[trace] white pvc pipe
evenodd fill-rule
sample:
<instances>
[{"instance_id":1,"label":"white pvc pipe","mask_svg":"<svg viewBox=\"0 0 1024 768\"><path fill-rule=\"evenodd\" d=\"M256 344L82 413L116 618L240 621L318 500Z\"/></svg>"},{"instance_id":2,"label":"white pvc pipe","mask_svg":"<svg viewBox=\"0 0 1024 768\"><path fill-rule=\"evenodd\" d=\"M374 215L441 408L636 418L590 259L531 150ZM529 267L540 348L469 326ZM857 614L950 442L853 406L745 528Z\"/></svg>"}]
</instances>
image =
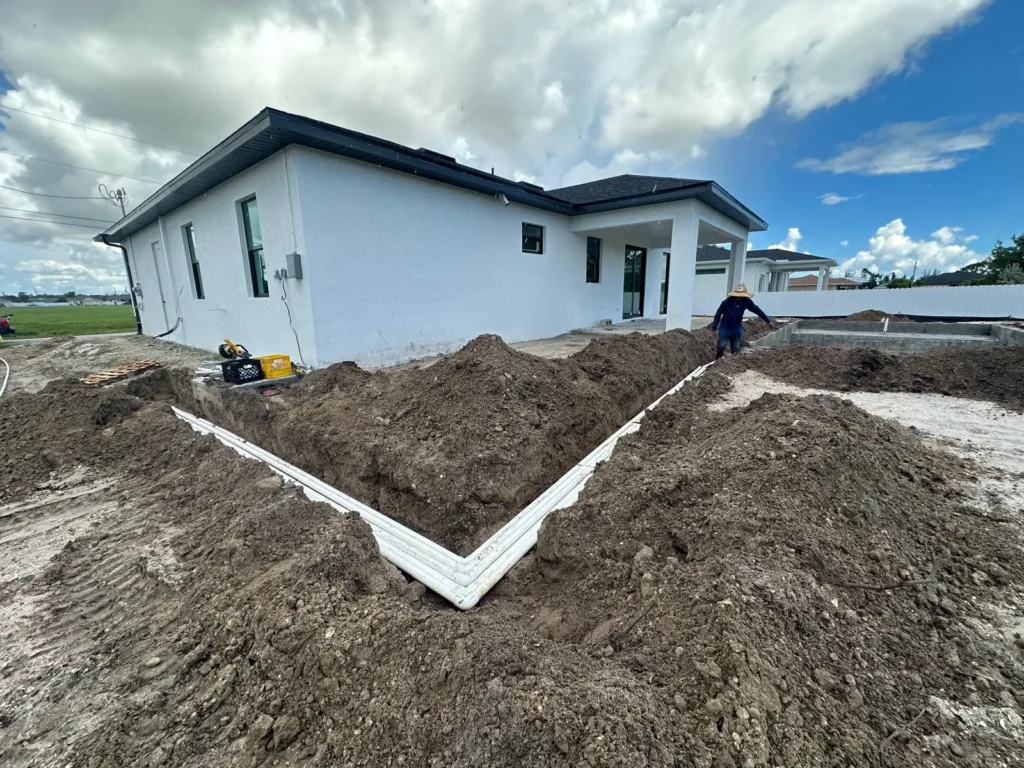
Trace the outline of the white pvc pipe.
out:
<instances>
[{"instance_id":1,"label":"white pvc pipe","mask_svg":"<svg viewBox=\"0 0 1024 768\"><path fill-rule=\"evenodd\" d=\"M622 436L637 431L644 416L664 399L704 373L711 364L699 367L615 432L468 556L461 557L263 449L208 421L173 407L174 413L197 431L213 436L242 455L265 463L286 479L300 485L309 498L327 503L343 512L357 512L371 527L383 557L461 609L471 609L536 543L540 525L552 511L570 506L575 502L599 463L607 459Z\"/></svg>"},{"instance_id":2,"label":"white pvc pipe","mask_svg":"<svg viewBox=\"0 0 1024 768\"><path fill-rule=\"evenodd\" d=\"M5 366L6 370L4 378L3 383L0 387L0 397L2 397L7 386L10 375L10 367L6 360L0 357L0 362Z\"/></svg>"}]
</instances>

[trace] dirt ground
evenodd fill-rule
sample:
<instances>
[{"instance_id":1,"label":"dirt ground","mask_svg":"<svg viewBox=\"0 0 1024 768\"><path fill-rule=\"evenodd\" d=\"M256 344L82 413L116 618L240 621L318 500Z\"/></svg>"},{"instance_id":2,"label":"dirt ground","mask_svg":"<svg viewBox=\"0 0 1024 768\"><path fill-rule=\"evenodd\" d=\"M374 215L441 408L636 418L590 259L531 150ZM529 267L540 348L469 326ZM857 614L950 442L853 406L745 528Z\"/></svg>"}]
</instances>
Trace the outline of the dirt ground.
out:
<instances>
[{"instance_id":1,"label":"dirt ground","mask_svg":"<svg viewBox=\"0 0 1024 768\"><path fill-rule=\"evenodd\" d=\"M909 318L900 314L893 315L879 310L869 309L863 310L849 315L844 319L854 321L863 321L876 322L888 319L892 322L914 322Z\"/></svg>"},{"instance_id":2,"label":"dirt ground","mask_svg":"<svg viewBox=\"0 0 1024 768\"><path fill-rule=\"evenodd\" d=\"M81 339L74 337L64 337L28 344L7 344L0 346L0 356L8 361L16 373L12 374L7 392L38 391L51 381L67 377L75 378L128 362L147 360L156 360L168 366L195 368L202 362L217 357L214 353L143 336L131 335L114 335Z\"/></svg>"},{"instance_id":3,"label":"dirt ground","mask_svg":"<svg viewBox=\"0 0 1024 768\"><path fill-rule=\"evenodd\" d=\"M173 374L167 384L182 406L221 424L461 555L472 551L615 430L695 368L714 358L714 335L706 329L692 333L676 330L657 335L633 334L594 338L585 348L562 359L544 359L512 349L496 336L482 336L432 365L370 372L344 362L312 373L300 384L269 400L253 391L225 390L217 400L192 400L190 382ZM748 323L747 338L755 338L767 328L760 320Z\"/></svg>"},{"instance_id":4,"label":"dirt ground","mask_svg":"<svg viewBox=\"0 0 1024 768\"><path fill-rule=\"evenodd\" d=\"M845 391L928 392L996 402L1016 411L1024 411L1024 347L998 347L983 349L946 348L919 354L895 355L867 348L810 348L797 345L779 348L775 354L743 356L728 363L734 368L753 368L781 381L800 386Z\"/></svg>"},{"instance_id":5,"label":"dirt ground","mask_svg":"<svg viewBox=\"0 0 1024 768\"><path fill-rule=\"evenodd\" d=\"M662 403L597 471L577 504L547 520L535 553L527 556L474 611L459 614L380 559L367 525L305 499L269 472L174 419L167 406L172 387L120 386L97 390L66 380L0 398L0 441L8 483L0 494L0 758L10 766L413 766L1014 766L1024 764L1024 601L1019 414L992 404L931 394L824 395L768 379L733 360ZM626 399L639 393L607 349L577 362L574 382ZM500 384L507 364L534 365L486 339L476 354L481 389ZM314 396L369 387L376 376L347 367L306 381ZM493 410L465 408L463 418L483 431L493 424ZM960 426L936 413L928 396L946 405Z\"/></svg>"}]
</instances>

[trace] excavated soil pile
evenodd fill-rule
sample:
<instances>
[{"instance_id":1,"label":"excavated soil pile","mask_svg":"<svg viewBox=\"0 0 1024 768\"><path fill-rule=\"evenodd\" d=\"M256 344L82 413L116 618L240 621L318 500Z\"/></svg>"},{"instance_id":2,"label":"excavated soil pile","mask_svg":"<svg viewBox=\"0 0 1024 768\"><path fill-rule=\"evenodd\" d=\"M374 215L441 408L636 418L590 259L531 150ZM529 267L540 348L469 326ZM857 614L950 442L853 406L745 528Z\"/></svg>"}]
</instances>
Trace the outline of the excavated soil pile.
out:
<instances>
[{"instance_id":1,"label":"excavated soil pile","mask_svg":"<svg viewBox=\"0 0 1024 768\"><path fill-rule=\"evenodd\" d=\"M538 540L537 577L514 579L500 589L502 598L531 607L546 635L593 648L650 683L673 716L657 725L662 749L688 766L1019 765L1016 745L965 744L945 701L1018 710L1024 678L1024 657L1001 638L991 646L963 623L979 616L974 602L989 599L995 584L1020 583L1024 570L1013 528L979 517L959 499L956 481L965 471L958 459L926 449L915 434L833 397L764 396L744 409L711 413L698 405L726 385L713 373L697 386L667 400L647 417L638 436L627 438L587 485L582 502L547 519Z\"/></svg>"},{"instance_id":2,"label":"excavated soil pile","mask_svg":"<svg viewBox=\"0 0 1024 768\"><path fill-rule=\"evenodd\" d=\"M308 501L257 464L190 430L159 404L121 394L61 390L0 400L0 442L36 456L52 449L47 465L59 477L83 462L93 476L113 480L108 511L81 529L44 574L5 597L33 612L30 643L11 646L0 675L11 696L0 698L0 755L9 765L158 766L626 766L1009 765L1020 756L963 738L942 700L1010 709L1021 684L1020 656L994 655L979 634L962 634L994 587L1020 585L1019 544L1002 525L959 504L954 481L963 470L951 457L927 451L913 435L832 398L764 397L742 411L706 413L702 404L728 385L714 374L664 402L597 472L580 504L549 519L541 534L539 553L514 569L495 597L470 614L453 611L379 559L367 525Z\"/></svg>"},{"instance_id":3,"label":"excavated soil pile","mask_svg":"<svg viewBox=\"0 0 1024 768\"><path fill-rule=\"evenodd\" d=\"M1024 347L998 347L986 349L952 348L898 356L867 348L810 348L799 346L784 346L770 349L727 362L731 369L754 369L774 378L798 386L846 391L883 391L933 393L995 402L1013 410L1024 411Z\"/></svg>"},{"instance_id":4,"label":"excavated soil pile","mask_svg":"<svg viewBox=\"0 0 1024 768\"><path fill-rule=\"evenodd\" d=\"M880 310L869 309L863 310L849 315L844 319L854 321L860 321L879 322L888 319L892 322L915 322L904 315L895 315L889 314Z\"/></svg>"},{"instance_id":5,"label":"excavated soil pile","mask_svg":"<svg viewBox=\"0 0 1024 768\"><path fill-rule=\"evenodd\" d=\"M708 330L691 333L679 330L655 336L637 334L599 339L566 360L550 360L515 351L496 336L484 335L426 369L368 372L346 362L316 372L273 402L250 392L229 392L217 403L183 403L272 452L459 554L468 554L633 415L714 354L713 336ZM760 320L747 326L748 335L755 337L767 328Z\"/></svg>"}]
</instances>

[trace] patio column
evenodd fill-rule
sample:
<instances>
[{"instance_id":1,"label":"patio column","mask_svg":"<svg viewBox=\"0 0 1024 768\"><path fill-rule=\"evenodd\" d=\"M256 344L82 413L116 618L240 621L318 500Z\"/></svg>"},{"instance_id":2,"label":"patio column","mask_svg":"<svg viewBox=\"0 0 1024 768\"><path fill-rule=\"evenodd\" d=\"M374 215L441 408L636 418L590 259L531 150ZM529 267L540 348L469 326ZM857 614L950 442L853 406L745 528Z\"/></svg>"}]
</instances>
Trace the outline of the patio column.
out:
<instances>
[{"instance_id":1,"label":"patio column","mask_svg":"<svg viewBox=\"0 0 1024 768\"><path fill-rule=\"evenodd\" d=\"M730 261L727 270L727 290L731 291L740 283L744 282L744 271L746 258L747 242L745 239L741 241L736 241L732 243Z\"/></svg>"},{"instance_id":2,"label":"patio column","mask_svg":"<svg viewBox=\"0 0 1024 768\"><path fill-rule=\"evenodd\" d=\"M827 280L828 270L824 267L819 269L819 272L817 284L817 291L827 290Z\"/></svg>"},{"instance_id":3,"label":"patio column","mask_svg":"<svg viewBox=\"0 0 1024 768\"><path fill-rule=\"evenodd\" d=\"M692 317L699 221L691 206L687 206L672 219L671 247L672 261L669 276L666 329L680 328L690 330Z\"/></svg>"}]
</instances>

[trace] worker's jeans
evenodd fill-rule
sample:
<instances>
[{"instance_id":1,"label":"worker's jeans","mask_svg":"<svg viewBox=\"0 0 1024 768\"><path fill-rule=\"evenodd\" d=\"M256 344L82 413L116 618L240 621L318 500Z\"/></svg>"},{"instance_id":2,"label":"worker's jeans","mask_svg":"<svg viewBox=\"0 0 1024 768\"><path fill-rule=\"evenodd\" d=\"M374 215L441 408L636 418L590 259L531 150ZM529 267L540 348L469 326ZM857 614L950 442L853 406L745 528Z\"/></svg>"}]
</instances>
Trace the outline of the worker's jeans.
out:
<instances>
[{"instance_id":1,"label":"worker's jeans","mask_svg":"<svg viewBox=\"0 0 1024 768\"><path fill-rule=\"evenodd\" d=\"M732 354L737 354L740 350L742 342L742 328L730 330L720 326L718 333L717 342L716 359L721 357L725 354L725 350L728 345L731 349Z\"/></svg>"}]
</instances>

